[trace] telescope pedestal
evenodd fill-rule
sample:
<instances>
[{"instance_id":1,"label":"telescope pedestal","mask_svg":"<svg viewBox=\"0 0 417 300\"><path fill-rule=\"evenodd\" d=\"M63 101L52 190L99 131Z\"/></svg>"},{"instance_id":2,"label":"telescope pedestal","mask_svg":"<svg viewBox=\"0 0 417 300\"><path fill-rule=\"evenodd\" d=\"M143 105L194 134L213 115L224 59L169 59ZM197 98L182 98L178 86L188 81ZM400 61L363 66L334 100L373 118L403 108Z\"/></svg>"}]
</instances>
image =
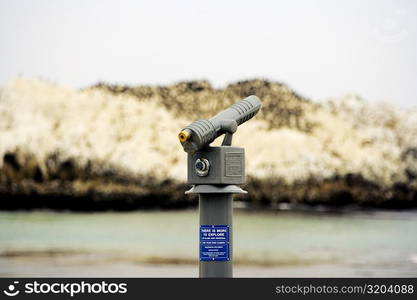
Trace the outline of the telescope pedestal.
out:
<instances>
[{"instance_id":1,"label":"telescope pedestal","mask_svg":"<svg viewBox=\"0 0 417 300\"><path fill-rule=\"evenodd\" d=\"M222 277L233 277L233 193L248 193L239 187L234 185L196 185L185 193L190 194L195 193L199 194L199 202L200 230L205 227L216 226L228 228L227 248L228 253L227 255L228 259L218 261L202 260L200 253L199 272L199 278ZM201 237L201 232L199 250L201 253L203 247Z\"/></svg>"},{"instance_id":2,"label":"telescope pedestal","mask_svg":"<svg viewBox=\"0 0 417 300\"><path fill-rule=\"evenodd\" d=\"M200 233L199 234L199 276L203 278L210 277L232 277L233 237L232 231L233 227L232 217L233 213L233 194L242 194L247 192L241 189L237 184L244 184L245 180L244 169L244 149L228 145L224 145L219 147L207 147L193 154L188 154L188 183L195 185L185 194L199 194Z\"/></svg>"}]
</instances>

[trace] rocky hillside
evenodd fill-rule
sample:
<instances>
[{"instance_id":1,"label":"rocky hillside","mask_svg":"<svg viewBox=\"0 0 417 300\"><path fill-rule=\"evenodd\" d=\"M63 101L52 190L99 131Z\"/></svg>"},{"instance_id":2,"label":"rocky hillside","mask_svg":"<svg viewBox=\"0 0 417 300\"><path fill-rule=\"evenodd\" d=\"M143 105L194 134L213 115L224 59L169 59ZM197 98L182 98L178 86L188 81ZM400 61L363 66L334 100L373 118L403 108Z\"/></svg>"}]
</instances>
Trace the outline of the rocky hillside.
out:
<instances>
[{"instance_id":1,"label":"rocky hillside","mask_svg":"<svg viewBox=\"0 0 417 300\"><path fill-rule=\"evenodd\" d=\"M248 183L246 187L250 194L239 199L251 204L277 207L283 203L294 204L358 205L396 208L417 207L417 110L400 110L384 104L370 104L355 96L319 103L308 101L281 83L258 80L239 82L217 90L205 81L179 83L171 86L143 86L133 87L102 84L80 91L37 80L19 79L11 82L0 90L0 208L7 209L45 207L59 209L90 210L113 209L130 209L150 207L185 207L196 203L195 199L184 195L185 168L186 156L177 139L178 131L193 120L210 116L246 96L256 94L263 102L262 111L252 120L240 127L233 144L246 147Z\"/></svg>"}]
</instances>

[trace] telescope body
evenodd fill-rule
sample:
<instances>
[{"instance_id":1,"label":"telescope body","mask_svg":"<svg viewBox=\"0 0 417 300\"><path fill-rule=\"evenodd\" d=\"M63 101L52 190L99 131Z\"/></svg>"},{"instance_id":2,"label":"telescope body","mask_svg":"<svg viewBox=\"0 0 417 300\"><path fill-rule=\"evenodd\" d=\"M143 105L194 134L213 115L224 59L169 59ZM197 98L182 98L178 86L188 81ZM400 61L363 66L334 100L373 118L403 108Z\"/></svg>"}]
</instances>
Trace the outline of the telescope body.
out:
<instances>
[{"instance_id":1,"label":"telescope body","mask_svg":"<svg viewBox=\"0 0 417 300\"><path fill-rule=\"evenodd\" d=\"M198 120L192 123L183 129L182 130L179 135L179 139L183 147L185 152L192 154L208 145L212 142L219 136L225 133L229 133L233 134L237 129L238 126L252 118L259 110L261 106L261 103L258 97L254 96L249 96L209 119Z\"/></svg>"},{"instance_id":2,"label":"telescope body","mask_svg":"<svg viewBox=\"0 0 417 300\"><path fill-rule=\"evenodd\" d=\"M259 110L261 106L260 100L255 96L249 96L209 119L199 120L194 122L182 129L178 136L183 148L188 155L187 165L187 183L193 185L185 194L199 194L200 233L199 248L199 276L204 278L211 277L233 277L233 194L247 194L238 185L245 183L245 153L243 148L231 146L232 134L236 132L238 126L252 118ZM213 147L209 144L222 134L226 135L220 147Z\"/></svg>"},{"instance_id":3,"label":"telescope body","mask_svg":"<svg viewBox=\"0 0 417 300\"><path fill-rule=\"evenodd\" d=\"M245 184L245 165L244 156L245 158L244 148L229 146L227 147L221 146L219 147L208 147L203 150L199 150L193 154L189 154L187 162L188 167L187 176L187 183L192 185L205 184L234 184L238 185ZM197 166L199 159L204 164L206 162L208 165L206 174L200 172L196 172Z\"/></svg>"}]
</instances>

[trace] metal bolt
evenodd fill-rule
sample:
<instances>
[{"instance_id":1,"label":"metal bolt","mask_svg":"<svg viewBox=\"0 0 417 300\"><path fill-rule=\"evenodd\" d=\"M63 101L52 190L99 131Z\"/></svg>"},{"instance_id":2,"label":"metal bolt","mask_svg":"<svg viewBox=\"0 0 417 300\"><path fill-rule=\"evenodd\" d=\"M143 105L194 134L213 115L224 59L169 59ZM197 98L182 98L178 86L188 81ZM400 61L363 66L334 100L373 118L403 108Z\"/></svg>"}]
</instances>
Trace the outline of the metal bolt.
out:
<instances>
[{"instance_id":1,"label":"metal bolt","mask_svg":"<svg viewBox=\"0 0 417 300\"><path fill-rule=\"evenodd\" d=\"M204 158L200 158L195 161L195 170L197 174L197 175L202 177L207 176L210 168L210 164L208 160Z\"/></svg>"}]
</instances>

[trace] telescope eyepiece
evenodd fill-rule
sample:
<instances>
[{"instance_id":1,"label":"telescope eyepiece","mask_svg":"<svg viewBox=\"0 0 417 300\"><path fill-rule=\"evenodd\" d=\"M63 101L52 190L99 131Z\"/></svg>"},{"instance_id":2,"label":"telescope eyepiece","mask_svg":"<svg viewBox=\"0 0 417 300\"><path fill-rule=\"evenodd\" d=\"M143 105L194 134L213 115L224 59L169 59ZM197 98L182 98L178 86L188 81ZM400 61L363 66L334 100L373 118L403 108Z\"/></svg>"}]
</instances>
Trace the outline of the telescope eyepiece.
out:
<instances>
[{"instance_id":1,"label":"telescope eyepiece","mask_svg":"<svg viewBox=\"0 0 417 300\"><path fill-rule=\"evenodd\" d=\"M187 141L190 136L191 132L187 129L185 129L181 131L178 136L180 142L183 143Z\"/></svg>"}]
</instances>

